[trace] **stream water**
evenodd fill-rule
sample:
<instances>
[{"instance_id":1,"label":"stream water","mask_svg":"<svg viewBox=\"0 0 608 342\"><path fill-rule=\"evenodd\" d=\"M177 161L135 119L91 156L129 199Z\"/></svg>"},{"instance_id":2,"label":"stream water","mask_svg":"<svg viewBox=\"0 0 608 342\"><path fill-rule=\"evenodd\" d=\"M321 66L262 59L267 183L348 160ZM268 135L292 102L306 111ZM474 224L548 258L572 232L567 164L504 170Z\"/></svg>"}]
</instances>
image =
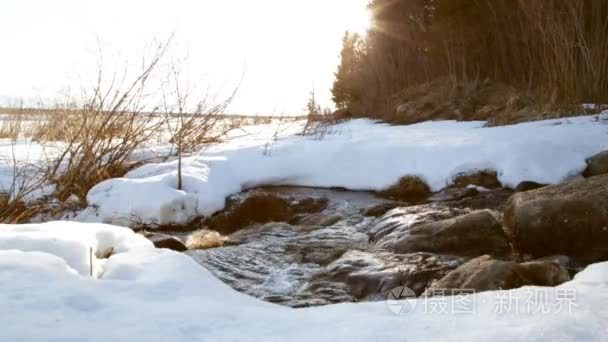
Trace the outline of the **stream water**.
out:
<instances>
[{"instance_id":1,"label":"stream water","mask_svg":"<svg viewBox=\"0 0 608 342\"><path fill-rule=\"evenodd\" d=\"M304 216L296 225L280 222L251 225L230 235L231 244L223 247L187 252L191 257L233 288L264 300L292 307L298 307L386 298L386 294L394 287L405 283L419 293L431 282L464 262L463 258L425 253L396 254L384 248L393 236L419 222L450 217L460 214L464 211L435 204L395 208L378 217L368 216L364 212L371 207L381 208L390 204L386 200L375 197L372 193L285 187L263 190L291 199L312 198L325 198L329 200L327 208L321 212Z\"/></svg>"}]
</instances>

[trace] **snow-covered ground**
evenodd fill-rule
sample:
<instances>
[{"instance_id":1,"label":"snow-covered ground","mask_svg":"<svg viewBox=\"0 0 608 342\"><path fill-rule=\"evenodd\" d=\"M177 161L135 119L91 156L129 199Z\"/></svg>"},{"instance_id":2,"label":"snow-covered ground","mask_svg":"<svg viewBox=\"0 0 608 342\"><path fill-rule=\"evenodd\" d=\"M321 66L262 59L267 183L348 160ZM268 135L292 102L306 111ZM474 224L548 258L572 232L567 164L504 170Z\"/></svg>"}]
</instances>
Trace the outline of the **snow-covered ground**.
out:
<instances>
[{"instance_id":1,"label":"snow-covered ground","mask_svg":"<svg viewBox=\"0 0 608 342\"><path fill-rule=\"evenodd\" d=\"M438 297L352 304L342 304L302 309L292 309L261 301L232 290L187 256L172 251L155 249L149 241L125 228L96 224L54 222L38 225L4 226L0 233L0 315L2 326L0 340L5 341L275 341L436 341L512 341L606 341L608 337L608 263L595 264L578 274L574 280L555 288L527 287L516 290L489 292L461 297ZM466 311L456 303L455 299L470 303ZM111 248L113 254L107 259L98 259L96 255L107 254ZM90 276L90 250L93 254L93 277ZM414 311L403 310L408 303Z\"/></svg>"},{"instance_id":2,"label":"snow-covered ground","mask_svg":"<svg viewBox=\"0 0 608 342\"><path fill-rule=\"evenodd\" d=\"M65 143L60 141L46 142L42 143L32 139L35 129L43 129L47 119L44 115L32 114L23 114L17 115L0 113L0 131L11 131L11 127L18 127L19 134L15 140L6 137L0 138L0 193L11 192L14 185L24 181L28 185L38 185L38 180L42 176L41 171L51 164L65 150ZM154 133L152 139L138 147L129 157L131 161L147 161L159 158L163 158L175 154L175 146L169 142L171 138L170 132L166 127ZM214 129L218 131L226 130L225 126L238 122L241 127L245 127L256 120L252 118L237 118L227 118L219 122ZM26 200L35 200L42 196L50 194L54 187L42 183L45 189L37 189L27 196ZM169 122L173 129L178 125L178 118L172 118ZM153 122L152 127L165 118L159 115Z\"/></svg>"},{"instance_id":3,"label":"snow-covered ground","mask_svg":"<svg viewBox=\"0 0 608 342\"><path fill-rule=\"evenodd\" d=\"M404 126L391 126L364 119L354 120L333 126L322 135L298 136L303 123L291 123L275 136L276 127L247 127L249 135L240 130L232 133L241 135L185 159L183 163L184 185L183 191L177 190L177 161L146 165L129 173L125 178L110 180L97 185L88 193L88 202L96 207L86 211L80 219L127 225L132 222L153 223L184 223L197 216L210 215L224 207L227 196L258 185L293 185L323 187L342 187L354 190L381 190L395 183L401 177L407 175L420 176L435 191L449 185L458 173L483 169L496 170L503 185L514 187L521 181L532 181L545 184L556 183L581 173L586 166L586 158L608 148L608 121L605 115L540 121L500 127L485 127L483 122L436 121Z\"/></svg>"}]
</instances>

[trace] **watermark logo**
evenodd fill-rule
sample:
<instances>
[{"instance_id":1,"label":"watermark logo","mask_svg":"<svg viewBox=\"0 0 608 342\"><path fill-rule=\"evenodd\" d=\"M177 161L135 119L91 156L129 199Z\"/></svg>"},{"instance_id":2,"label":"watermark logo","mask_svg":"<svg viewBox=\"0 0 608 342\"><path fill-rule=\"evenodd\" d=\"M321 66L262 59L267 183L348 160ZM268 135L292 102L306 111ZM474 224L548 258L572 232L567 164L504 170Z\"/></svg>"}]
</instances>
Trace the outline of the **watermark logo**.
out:
<instances>
[{"instance_id":1,"label":"watermark logo","mask_svg":"<svg viewBox=\"0 0 608 342\"><path fill-rule=\"evenodd\" d=\"M388 307L390 311L396 315L404 315L412 312L415 308L417 304L416 296L414 291L408 287L402 286L394 288L388 293L386 302Z\"/></svg>"},{"instance_id":2,"label":"watermark logo","mask_svg":"<svg viewBox=\"0 0 608 342\"><path fill-rule=\"evenodd\" d=\"M422 306L418 311L423 314L475 314L477 307L476 302L480 301L480 305L493 307L493 313L498 315L511 314L548 314L571 313L579 306L576 301L576 288L551 288L531 287L508 291L494 291L478 297L474 289L429 289L418 299L413 290L404 286L400 286L393 289L388 293L386 303L390 311L396 315L404 315L413 312L417 305Z\"/></svg>"}]
</instances>

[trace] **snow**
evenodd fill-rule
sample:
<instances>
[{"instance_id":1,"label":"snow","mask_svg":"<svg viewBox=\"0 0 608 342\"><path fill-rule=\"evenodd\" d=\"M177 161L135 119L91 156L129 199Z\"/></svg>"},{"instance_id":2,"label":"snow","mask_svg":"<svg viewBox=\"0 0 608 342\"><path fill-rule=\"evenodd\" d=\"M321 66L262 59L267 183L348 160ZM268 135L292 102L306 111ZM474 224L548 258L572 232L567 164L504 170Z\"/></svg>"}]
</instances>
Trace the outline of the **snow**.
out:
<instances>
[{"instance_id":1,"label":"snow","mask_svg":"<svg viewBox=\"0 0 608 342\"><path fill-rule=\"evenodd\" d=\"M527 287L516 290L488 292L467 296L474 301L474 311L467 313L453 313L454 307L449 297L410 300L415 306L414 311L401 315L393 314L385 301L364 303L349 303L302 309L292 309L261 301L232 290L187 256L168 250L155 249L140 236L125 228L96 224L54 222L45 224L21 226L2 225L0 253L0 316L3 324L0 334L1 341L232 341L255 340L287 341L363 341L378 340L401 341L427 341L432 340L455 341L519 340L534 341L605 341L608 337L608 263L595 264L578 274L574 280L555 288ZM99 264L99 275L93 278L80 269L88 260L81 250L90 246L97 250L114 247L113 254L104 262ZM553 308L551 313L524 311L525 296L534 291L547 294L547 301L543 303ZM575 295L572 310L556 310L559 294L567 290ZM432 300L446 300L448 313L423 311ZM498 311L505 297L513 300L521 310Z\"/></svg>"},{"instance_id":2,"label":"snow","mask_svg":"<svg viewBox=\"0 0 608 342\"><path fill-rule=\"evenodd\" d=\"M578 175L585 169L587 158L608 148L608 124L596 116L582 116L572 118L548 120L498 127L486 127L484 122L435 121L403 126L392 126L365 119L353 120L332 126L325 135L301 136L293 134L301 130L302 122L286 127L274 138L276 127L256 128L183 160L184 190L177 190L177 161L146 165L127 174L125 178L109 180L94 187L88 194L88 201L93 207L83 213L80 219L125 225L135 222L157 224L184 223L198 216L208 216L224 208L227 196L258 185L290 185L324 187L341 187L353 190L383 190L405 175L419 175L435 192L449 185L458 173L484 169L495 169L502 184L513 188L522 181L532 181L544 184L553 184Z\"/></svg>"},{"instance_id":3,"label":"snow","mask_svg":"<svg viewBox=\"0 0 608 342\"><path fill-rule=\"evenodd\" d=\"M90 224L83 229L81 223L73 222L51 222L41 225L37 224L15 225L3 225L0 231L0 250L15 249L22 251L40 251L61 257L66 262L70 269L81 275L90 275L90 259L93 258L93 274L99 273L102 261L96 256L107 252L111 247L114 254L139 248L153 246L151 242L142 236L133 234L130 230L126 230L122 228L103 224Z\"/></svg>"}]
</instances>

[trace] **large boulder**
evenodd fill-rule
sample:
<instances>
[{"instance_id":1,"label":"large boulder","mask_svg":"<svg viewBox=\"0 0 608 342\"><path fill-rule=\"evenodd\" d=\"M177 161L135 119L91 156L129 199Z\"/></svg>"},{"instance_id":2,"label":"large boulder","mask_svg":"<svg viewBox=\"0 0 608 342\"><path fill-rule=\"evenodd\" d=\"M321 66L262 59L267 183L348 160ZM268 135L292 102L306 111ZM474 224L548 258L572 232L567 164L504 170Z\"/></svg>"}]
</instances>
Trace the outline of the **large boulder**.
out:
<instances>
[{"instance_id":1,"label":"large boulder","mask_svg":"<svg viewBox=\"0 0 608 342\"><path fill-rule=\"evenodd\" d=\"M506 261L496 260L487 255L484 255L468 262L447 274L446 276L435 283L426 291L426 295L432 295L438 291L449 290L450 293L458 293L460 289L464 292L473 290L477 292L503 289L502 290L517 288L528 285L545 286L555 286L571 279L569 273L563 266L558 263L549 261L534 261L522 263L518 263L513 261Z\"/></svg>"},{"instance_id":2,"label":"large boulder","mask_svg":"<svg viewBox=\"0 0 608 342\"><path fill-rule=\"evenodd\" d=\"M184 243L179 239L175 237L168 235L164 234L147 232L143 232L142 234L153 243L156 248L163 248L181 252L189 250Z\"/></svg>"},{"instance_id":3,"label":"large boulder","mask_svg":"<svg viewBox=\"0 0 608 342\"><path fill-rule=\"evenodd\" d=\"M407 286L419 296L432 283L440 279L464 262L463 258L447 255L438 255L427 253L396 254L391 252L381 251L371 252L367 251L349 250L338 259L331 263L309 283L313 284L324 282L335 282L344 283L347 287L351 296L359 300L372 300L385 299L389 291L399 286Z\"/></svg>"},{"instance_id":4,"label":"large boulder","mask_svg":"<svg viewBox=\"0 0 608 342\"><path fill-rule=\"evenodd\" d=\"M366 228L366 232L369 236L369 241L379 248L387 250L390 250L395 241L406 235L414 227L437 221L445 220L470 213L470 210L461 208L453 208L436 204L425 204L425 205L397 207L387 212L379 218L371 221L369 226Z\"/></svg>"},{"instance_id":5,"label":"large boulder","mask_svg":"<svg viewBox=\"0 0 608 342\"><path fill-rule=\"evenodd\" d=\"M308 198L295 201L272 193L268 193L260 191L254 191L247 194L244 199L230 200L229 204L227 209L209 218L204 222L207 227L220 233L227 235L253 224L261 224L271 222L287 222L299 214L320 212L327 207L328 200L324 198Z\"/></svg>"},{"instance_id":6,"label":"large boulder","mask_svg":"<svg viewBox=\"0 0 608 342\"><path fill-rule=\"evenodd\" d=\"M483 254L504 254L510 250L506 236L501 225L489 211L482 210L453 218L424 224L412 227L392 244L392 250L399 253L430 252L470 256L477 256Z\"/></svg>"},{"instance_id":7,"label":"large boulder","mask_svg":"<svg viewBox=\"0 0 608 342\"><path fill-rule=\"evenodd\" d=\"M479 194L479 192L476 187L450 187L444 189L430 197L430 202L441 202L456 201L475 196Z\"/></svg>"},{"instance_id":8,"label":"large boulder","mask_svg":"<svg viewBox=\"0 0 608 342\"><path fill-rule=\"evenodd\" d=\"M587 167L584 173L584 177L590 177L604 174L608 174L608 150L599 153L593 156L587 160Z\"/></svg>"},{"instance_id":9,"label":"large boulder","mask_svg":"<svg viewBox=\"0 0 608 342\"><path fill-rule=\"evenodd\" d=\"M519 251L537 256L542 256L554 254L562 254L598 260L608 257L608 174L585 179L580 179L531 191L514 194L509 200L505 209L504 219L507 232L510 236L515 248Z\"/></svg>"},{"instance_id":10,"label":"large boulder","mask_svg":"<svg viewBox=\"0 0 608 342\"><path fill-rule=\"evenodd\" d=\"M490 209L502 212L507 201L513 193L513 190L502 188L479 192L476 196L465 197L457 200L446 201L441 203L448 206L458 208L466 208L479 210L484 209Z\"/></svg>"}]
</instances>

